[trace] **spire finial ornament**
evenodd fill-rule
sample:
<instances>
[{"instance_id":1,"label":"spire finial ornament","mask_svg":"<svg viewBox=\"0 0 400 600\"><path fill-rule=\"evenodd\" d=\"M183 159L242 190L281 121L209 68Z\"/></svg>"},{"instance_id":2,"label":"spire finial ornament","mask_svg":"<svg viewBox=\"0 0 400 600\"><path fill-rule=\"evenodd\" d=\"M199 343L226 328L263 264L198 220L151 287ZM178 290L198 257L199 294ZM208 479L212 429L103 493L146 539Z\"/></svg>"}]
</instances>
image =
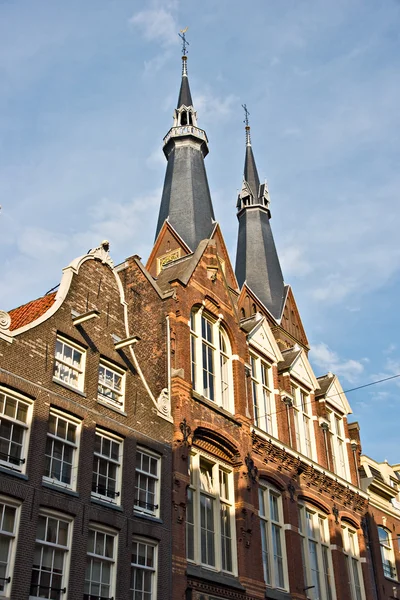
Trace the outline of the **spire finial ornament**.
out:
<instances>
[{"instance_id":1,"label":"spire finial ornament","mask_svg":"<svg viewBox=\"0 0 400 600\"><path fill-rule=\"evenodd\" d=\"M245 118L243 122L245 123L246 137L246 145L251 146L250 129L249 122L249 118L248 118L250 114L247 108L247 104L243 104L242 107L244 110L245 114Z\"/></svg>"},{"instance_id":2,"label":"spire finial ornament","mask_svg":"<svg viewBox=\"0 0 400 600\"><path fill-rule=\"evenodd\" d=\"M186 29L180 30L179 36L182 40L182 76L186 76L187 78L187 47L189 43L186 39L186 33L188 29L188 27L184 28Z\"/></svg>"}]
</instances>

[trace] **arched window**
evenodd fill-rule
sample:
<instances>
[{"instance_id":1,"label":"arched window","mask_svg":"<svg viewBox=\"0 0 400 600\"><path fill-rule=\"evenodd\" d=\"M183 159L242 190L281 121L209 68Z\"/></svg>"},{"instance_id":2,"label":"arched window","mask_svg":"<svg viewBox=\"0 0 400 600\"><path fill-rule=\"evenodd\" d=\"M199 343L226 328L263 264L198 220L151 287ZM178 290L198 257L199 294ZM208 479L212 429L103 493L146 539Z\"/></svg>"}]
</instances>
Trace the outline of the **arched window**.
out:
<instances>
[{"instance_id":1,"label":"arched window","mask_svg":"<svg viewBox=\"0 0 400 600\"><path fill-rule=\"evenodd\" d=\"M378 526L379 541L380 545L382 561L383 569L385 577L388 577L393 579L397 579L397 574L395 566L395 560L393 546L391 538L391 534L389 530L381 526Z\"/></svg>"},{"instance_id":2,"label":"arched window","mask_svg":"<svg viewBox=\"0 0 400 600\"><path fill-rule=\"evenodd\" d=\"M190 323L191 331L191 369L193 389L200 394L225 409L233 412L231 353L229 340L221 324L221 319L216 319L204 311L202 307L192 310Z\"/></svg>"},{"instance_id":3,"label":"arched window","mask_svg":"<svg viewBox=\"0 0 400 600\"><path fill-rule=\"evenodd\" d=\"M245 313L245 309L243 308L241 308L241 319L244 319L246 315Z\"/></svg>"},{"instance_id":4,"label":"arched window","mask_svg":"<svg viewBox=\"0 0 400 600\"><path fill-rule=\"evenodd\" d=\"M344 556L346 561L347 575L349 586L351 590L351 597L355 600L365 600L365 595L363 585L363 581L360 560L360 555L357 536L357 532L353 529L343 524L342 527Z\"/></svg>"},{"instance_id":5,"label":"arched window","mask_svg":"<svg viewBox=\"0 0 400 600\"><path fill-rule=\"evenodd\" d=\"M280 589L287 589L288 583L287 564L284 529L282 499L280 493L265 482L260 482L259 493L259 512L261 531L263 568L264 572L264 579L267 586Z\"/></svg>"}]
</instances>

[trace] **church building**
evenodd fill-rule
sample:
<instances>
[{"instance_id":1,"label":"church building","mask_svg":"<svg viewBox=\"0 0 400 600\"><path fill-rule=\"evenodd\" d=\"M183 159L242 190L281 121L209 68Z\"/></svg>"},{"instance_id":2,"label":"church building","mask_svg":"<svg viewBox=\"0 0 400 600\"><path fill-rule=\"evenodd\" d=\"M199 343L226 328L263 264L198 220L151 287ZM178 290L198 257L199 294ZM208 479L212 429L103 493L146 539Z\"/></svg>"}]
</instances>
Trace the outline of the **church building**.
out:
<instances>
[{"instance_id":1,"label":"church building","mask_svg":"<svg viewBox=\"0 0 400 600\"><path fill-rule=\"evenodd\" d=\"M359 424L347 422L352 411L338 377L334 373L315 374L308 359L310 347L291 287L284 279L271 228L272 203L267 185L260 183L248 121L245 128L244 171L237 174L240 192L232 201L238 220L237 253L234 268L213 209L205 165L210 146L190 91L186 55L184 51L181 83L172 125L164 139L163 149L167 163L154 244L146 265L135 254L115 267L106 241L65 268L59 288L17 309L0 313L0 595L11 599L96 600L378 600L375 571L380 552L372 552L367 520L371 483L362 483ZM397 546L379 572L380 580L390 579L381 598L397 598L400 557Z\"/></svg>"}]
</instances>

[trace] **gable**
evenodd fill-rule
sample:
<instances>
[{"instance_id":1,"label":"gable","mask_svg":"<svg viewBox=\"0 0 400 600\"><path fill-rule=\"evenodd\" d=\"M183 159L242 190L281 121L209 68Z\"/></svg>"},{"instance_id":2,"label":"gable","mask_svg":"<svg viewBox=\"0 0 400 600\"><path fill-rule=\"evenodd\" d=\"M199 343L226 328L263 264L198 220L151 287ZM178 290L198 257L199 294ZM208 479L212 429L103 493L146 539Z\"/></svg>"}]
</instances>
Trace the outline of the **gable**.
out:
<instances>
[{"instance_id":1,"label":"gable","mask_svg":"<svg viewBox=\"0 0 400 600\"><path fill-rule=\"evenodd\" d=\"M248 340L251 346L260 352L264 354L274 362L278 362L284 360L270 328L265 318L261 317L260 321L248 335Z\"/></svg>"},{"instance_id":2,"label":"gable","mask_svg":"<svg viewBox=\"0 0 400 600\"><path fill-rule=\"evenodd\" d=\"M238 305L241 319L245 318L247 319L253 316L258 312L262 314L266 319L270 327L276 326L276 322L274 318L271 314L248 286L245 281L241 290L238 301Z\"/></svg>"},{"instance_id":3,"label":"gable","mask_svg":"<svg viewBox=\"0 0 400 600\"><path fill-rule=\"evenodd\" d=\"M288 291L282 314L280 324L283 329L293 338L305 347L309 347L308 341L300 316L294 296L291 287L288 285Z\"/></svg>"},{"instance_id":4,"label":"gable","mask_svg":"<svg viewBox=\"0 0 400 600\"><path fill-rule=\"evenodd\" d=\"M238 288L238 284L236 278L230 259L220 227L218 223L217 223L212 235L211 238L215 240L217 249L217 254L223 270L225 278L230 288L237 290Z\"/></svg>"},{"instance_id":5,"label":"gable","mask_svg":"<svg viewBox=\"0 0 400 600\"><path fill-rule=\"evenodd\" d=\"M336 375L331 385L327 391L325 397L325 401L333 407L345 415L352 413L350 405L343 391L343 389Z\"/></svg>"},{"instance_id":6,"label":"gable","mask_svg":"<svg viewBox=\"0 0 400 600\"><path fill-rule=\"evenodd\" d=\"M290 374L308 387L314 390L319 388L319 384L313 372L312 368L304 350L302 351L295 360L290 370Z\"/></svg>"},{"instance_id":7,"label":"gable","mask_svg":"<svg viewBox=\"0 0 400 600\"><path fill-rule=\"evenodd\" d=\"M168 221L165 221L156 240L146 265L146 269L152 276L156 278L162 270L163 266L171 262L191 253L189 248L170 224Z\"/></svg>"}]
</instances>

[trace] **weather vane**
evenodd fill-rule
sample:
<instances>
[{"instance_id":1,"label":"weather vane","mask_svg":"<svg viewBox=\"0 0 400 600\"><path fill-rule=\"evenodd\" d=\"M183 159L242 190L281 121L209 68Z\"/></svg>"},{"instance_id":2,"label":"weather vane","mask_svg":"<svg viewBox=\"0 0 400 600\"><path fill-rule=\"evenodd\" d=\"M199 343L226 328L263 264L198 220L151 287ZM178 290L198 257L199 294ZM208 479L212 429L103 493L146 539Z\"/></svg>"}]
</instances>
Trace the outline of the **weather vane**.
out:
<instances>
[{"instance_id":1,"label":"weather vane","mask_svg":"<svg viewBox=\"0 0 400 600\"><path fill-rule=\"evenodd\" d=\"M182 40L182 52L183 56L186 56L187 52L187 47L189 44L189 43L186 39L186 33L188 29L188 27L184 28L186 29L180 30L179 36Z\"/></svg>"},{"instance_id":2,"label":"weather vane","mask_svg":"<svg viewBox=\"0 0 400 600\"><path fill-rule=\"evenodd\" d=\"M247 106L246 104L242 104L242 108L244 109L245 115L245 120L243 122L245 123L246 127L249 127L249 120L248 118L250 114L247 108Z\"/></svg>"}]
</instances>

